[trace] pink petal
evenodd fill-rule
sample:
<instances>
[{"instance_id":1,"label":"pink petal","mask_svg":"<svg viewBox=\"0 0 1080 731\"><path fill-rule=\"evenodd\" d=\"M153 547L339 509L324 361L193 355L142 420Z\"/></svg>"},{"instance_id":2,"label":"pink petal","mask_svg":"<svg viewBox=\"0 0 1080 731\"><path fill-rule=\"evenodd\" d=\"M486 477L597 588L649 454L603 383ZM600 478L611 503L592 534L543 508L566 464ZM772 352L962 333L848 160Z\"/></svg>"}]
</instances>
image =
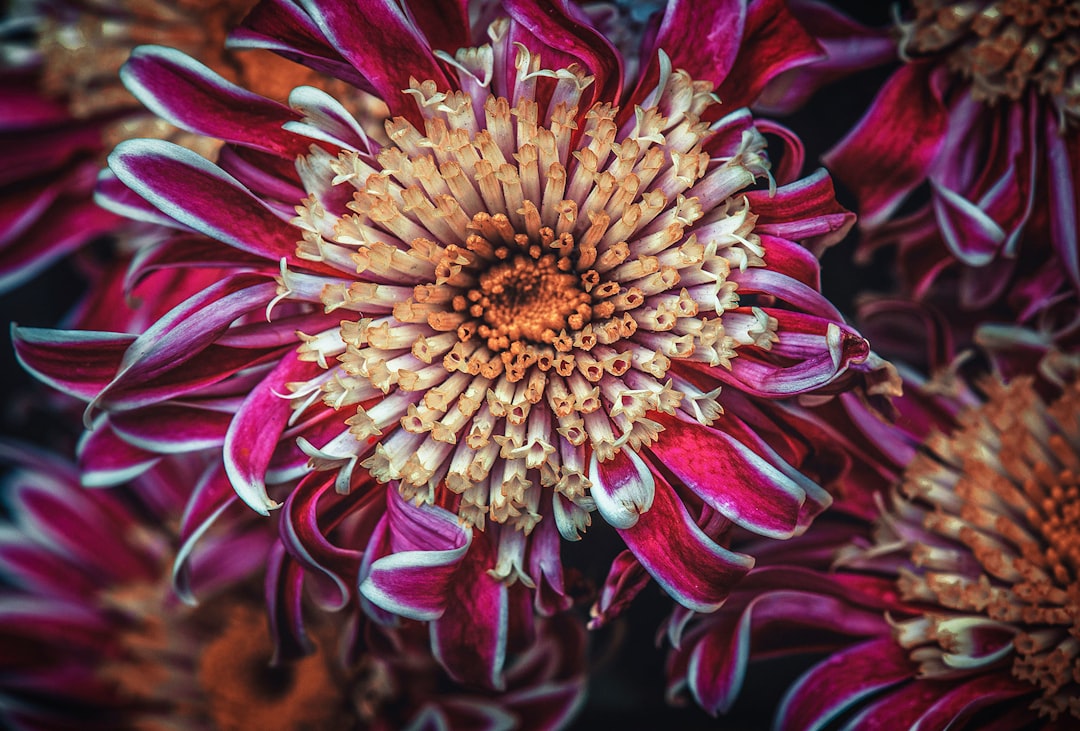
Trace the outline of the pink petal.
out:
<instances>
[{"instance_id":1,"label":"pink petal","mask_svg":"<svg viewBox=\"0 0 1080 731\"><path fill-rule=\"evenodd\" d=\"M264 515L279 505L266 494L265 475L271 458L292 413L290 401L278 394L288 393L287 383L306 380L318 372L318 365L300 360L295 354L290 354L250 391L229 426L224 445L225 469L237 493L251 508Z\"/></svg>"},{"instance_id":2,"label":"pink petal","mask_svg":"<svg viewBox=\"0 0 1080 731\"><path fill-rule=\"evenodd\" d=\"M832 179L824 169L819 168L808 176L779 187L772 196L767 190L747 191L746 196L750 202L752 211L758 215L756 231L763 234L770 234L791 241L799 241L816 250L834 244L844 238L855 222L855 215L837 202Z\"/></svg>"},{"instance_id":3,"label":"pink petal","mask_svg":"<svg viewBox=\"0 0 1080 731\"><path fill-rule=\"evenodd\" d=\"M800 23L815 39L825 52L827 57L785 72L773 79L760 96L755 108L770 114L788 114L801 106L821 87L857 71L893 61L897 58L896 44L891 34L892 28L872 29L860 25L825 3L806 0L792 0L789 4Z\"/></svg>"},{"instance_id":4,"label":"pink petal","mask_svg":"<svg viewBox=\"0 0 1080 731\"><path fill-rule=\"evenodd\" d=\"M865 642L833 655L802 676L786 695L778 711L776 726L778 730L818 731L854 704L874 693L914 677L916 668L905 651L889 636Z\"/></svg>"},{"instance_id":5,"label":"pink petal","mask_svg":"<svg viewBox=\"0 0 1080 731\"><path fill-rule=\"evenodd\" d=\"M733 66L719 85L716 92L724 104L732 109L752 105L770 81L780 73L825 58L825 52L788 9L786 0L755 0L749 3L742 37L739 43L740 51Z\"/></svg>"},{"instance_id":6,"label":"pink petal","mask_svg":"<svg viewBox=\"0 0 1080 731\"><path fill-rule=\"evenodd\" d=\"M638 86L630 98L636 103L640 103L656 84L659 77L659 64L656 51L662 50L670 56L672 68L685 70L695 79L708 80L718 87L728 75L736 61L744 31L747 13L745 0L674 0L667 4Z\"/></svg>"},{"instance_id":7,"label":"pink petal","mask_svg":"<svg viewBox=\"0 0 1080 731\"><path fill-rule=\"evenodd\" d=\"M388 511L391 553L374 561L360 587L361 594L378 607L407 618L427 621L437 619L444 614L451 599L460 588L456 583L458 571L472 543L472 532L459 524L456 515L444 509L429 505L417 506L403 499L395 487L386 488Z\"/></svg>"},{"instance_id":8,"label":"pink petal","mask_svg":"<svg viewBox=\"0 0 1080 731\"><path fill-rule=\"evenodd\" d=\"M172 577L174 589L183 601L194 604L195 598L191 583L191 574L189 560L197 542L230 505L238 499L225 473L223 466L219 464L209 467L192 490L181 520L179 539L180 544L173 562Z\"/></svg>"},{"instance_id":9,"label":"pink petal","mask_svg":"<svg viewBox=\"0 0 1080 731\"><path fill-rule=\"evenodd\" d=\"M614 458L601 463L593 452L588 473L593 485L591 494L602 517L618 530L632 527L643 513L647 512L652 505L655 483L651 470L635 452L625 449L617 452Z\"/></svg>"},{"instance_id":10,"label":"pink petal","mask_svg":"<svg viewBox=\"0 0 1080 731\"><path fill-rule=\"evenodd\" d=\"M93 430L85 433L79 444L79 462L82 483L88 487L98 487L115 486L131 480L156 465L161 460L162 455L145 450L127 442L118 435L106 420L95 425Z\"/></svg>"},{"instance_id":11,"label":"pink petal","mask_svg":"<svg viewBox=\"0 0 1080 731\"><path fill-rule=\"evenodd\" d=\"M494 563L494 557L485 535L474 540L455 577L446 588L449 594L444 612L431 625L432 650L436 658L456 681L501 690L505 688L503 672L506 656L509 619L508 591L505 583L490 576L488 570Z\"/></svg>"},{"instance_id":12,"label":"pink petal","mask_svg":"<svg viewBox=\"0 0 1080 731\"><path fill-rule=\"evenodd\" d=\"M580 22L569 12L568 5L554 0L507 0L503 5L511 18L535 36L548 50L534 48L535 44L526 43L530 50L539 52L547 63L558 62L558 55L566 54L578 60L595 79L591 89L592 99L617 99L621 96L622 80L622 59L608 39L594 29ZM587 109L591 104L587 95L582 102L582 109ZM557 64L547 68L561 68Z\"/></svg>"},{"instance_id":13,"label":"pink petal","mask_svg":"<svg viewBox=\"0 0 1080 731\"><path fill-rule=\"evenodd\" d=\"M838 599L803 591L774 591L757 595L739 615L719 618L695 647L688 666L689 687L700 706L712 714L725 713L730 710L740 692L753 645L772 632L782 632L787 628L798 627L798 638L785 652L797 653L811 651L822 642L821 631L839 631L853 635L871 636L889 633L889 627L881 613L853 607Z\"/></svg>"},{"instance_id":14,"label":"pink petal","mask_svg":"<svg viewBox=\"0 0 1080 731\"><path fill-rule=\"evenodd\" d=\"M398 4L390 0L374 0L362 4L343 0L300 0L301 5L336 51L366 78L378 96L388 103L392 115L415 115L415 106L409 96L400 93L402 89L409 89L410 76L420 80L433 80L441 90L450 87L450 82L434 56L431 47L420 31L409 20ZM378 29L378 32L365 34L363 43L356 43L357 29Z\"/></svg>"},{"instance_id":15,"label":"pink petal","mask_svg":"<svg viewBox=\"0 0 1080 731\"><path fill-rule=\"evenodd\" d=\"M701 612L711 612L719 608L735 583L754 565L751 557L729 551L716 544L697 526L672 488L660 475L655 475L656 482L652 507L629 529L617 529L629 549L659 584L683 606Z\"/></svg>"},{"instance_id":16,"label":"pink petal","mask_svg":"<svg viewBox=\"0 0 1080 731\"><path fill-rule=\"evenodd\" d=\"M788 538L794 535L799 525L802 506L807 496L800 486L746 446L722 431L690 423L666 414L654 414L654 418L664 427L659 440L649 448L662 464L707 504L737 524L756 533L776 538ZM707 454L724 469L711 469L698 462L700 454Z\"/></svg>"},{"instance_id":17,"label":"pink petal","mask_svg":"<svg viewBox=\"0 0 1080 731\"><path fill-rule=\"evenodd\" d=\"M50 386L81 400L90 401L106 386L115 374L127 349L136 339L135 335L81 331L69 331L23 328L13 325L11 335L17 357L21 365L37 378Z\"/></svg>"},{"instance_id":18,"label":"pink petal","mask_svg":"<svg viewBox=\"0 0 1080 731\"><path fill-rule=\"evenodd\" d=\"M308 150L309 141L282 130L284 124L297 118L296 114L287 107L229 82L207 67L178 50L161 46L140 46L134 49L120 72L120 76L127 89L153 113L179 127L196 133L268 151L292 159Z\"/></svg>"},{"instance_id":19,"label":"pink petal","mask_svg":"<svg viewBox=\"0 0 1080 731\"><path fill-rule=\"evenodd\" d=\"M163 141L138 139L121 142L109 156L109 167L122 182L147 201L185 227L205 234L226 244L275 262L283 258L295 263L295 245L299 238L299 230L280 218L264 203L254 196L234 178L195 153L177 145Z\"/></svg>"},{"instance_id":20,"label":"pink petal","mask_svg":"<svg viewBox=\"0 0 1080 731\"><path fill-rule=\"evenodd\" d=\"M264 275L241 273L229 277L192 296L163 316L133 342L125 353L116 376L94 401L106 404L119 402L116 393L129 392L164 374L177 369L212 344L239 316L263 309L276 293L276 284Z\"/></svg>"},{"instance_id":21,"label":"pink petal","mask_svg":"<svg viewBox=\"0 0 1080 731\"><path fill-rule=\"evenodd\" d=\"M937 155L948 126L948 113L942 101L937 82L932 76L933 63L907 63L893 74L858 125L825 157L826 165L856 194L863 225L871 228L882 224L909 193L924 180L930 165Z\"/></svg>"}]
</instances>

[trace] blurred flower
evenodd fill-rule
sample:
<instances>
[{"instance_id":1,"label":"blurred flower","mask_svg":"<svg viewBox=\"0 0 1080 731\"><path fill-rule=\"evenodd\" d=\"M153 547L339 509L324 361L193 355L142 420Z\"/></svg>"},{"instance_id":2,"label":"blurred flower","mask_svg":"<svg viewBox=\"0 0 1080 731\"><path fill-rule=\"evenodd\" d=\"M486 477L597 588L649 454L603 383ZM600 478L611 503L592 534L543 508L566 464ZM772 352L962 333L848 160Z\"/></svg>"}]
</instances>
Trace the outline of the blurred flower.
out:
<instances>
[{"instance_id":1,"label":"blurred flower","mask_svg":"<svg viewBox=\"0 0 1080 731\"><path fill-rule=\"evenodd\" d=\"M898 488L879 499L880 516L875 525L854 519L823 521L791 544L773 544L718 614L691 622L685 612L676 616L669 628L677 648L670 661L673 694L685 687L710 712L728 710L738 694L749 659L821 651L830 653L795 682L778 709L776 725L780 729L942 727L971 721L980 728L1072 727L1080 716L1080 584L1077 577L1080 516L1080 382L1074 381L1047 405L1039 395L1030 376L1006 384L986 377L973 392L954 380L951 395L931 383L915 389L906 428L879 431L882 455L899 454L904 467ZM922 430L923 446L912 452L908 438Z\"/></svg>"},{"instance_id":2,"label":"blurred flower","mask_svg":"<svg viewBox=\"0 0 1080 731\"><path fill-rule=\"evenodd\" d=\"M0 29L0 65L6 81L0 92L0 146L6 164L0 174L0 291L19 286L62 257L105 235L119 236L119 251L128 254L141 244L141 229L96 205L92 199L94 182L107 152L119 141L136 137L167 138L210 156L220 143L204 136L189 134L146 112L120 82L118 71L136 45L157 42L185 50L226 77L273 98L284 99L296 84L325 84L319 74L265 51L236 52L224 47L226 33L240 22L255 0L186 0L177 3L154 0L107 0L91 3L62 0L32 0L18 3Z\"/></svg>"},{"instance_id":3,"label":"blurred flower","mask_svg":"<svg viewBox=\"0 0 1080 731\"><path fill-rule=\"evenodd\" d=\"M289 108L229 83L183 53L160 47L138 48L120 74L129 90L161 117L187 130L225 140L216 165L168 141L132 140L118 146L98 190L101 202L117 212L213 238L175 237L141 252L131 281L164 267L221 267L232 272L179 305L139 335L17 329L18 356L44 380L88 401L96 427L83 448L137 471L149 454L222 449L225 473L240 498L265 514L287 496L283 537L300 566L335 582L340 603L362 598L371 613L433 621L432 645L453 676L500 687L508 637L529 615L528 586L545 614L567 606L557 539L576 540L597 509L660 584L688 608L713 611L753 560L718 545L697 523L701 511L775 539L799 534L831 500L749 426L755 400L840 391L866 379L872 391L890 392L888 374L818 290L818 263L798 241L820 248L840 238L852 223L822 171L796 181L802 157L794 141L774 182L761 133L745 108L772 75L816 56L818 49L778 3L672 3L659 18L638 77L624 77L622 57L578 8L517 1L478 8L482 23L472 27L462 7L265 3L254 10L232 43L272 48L381 97L392 113L382 145L332 96L308 86L293 90ZM722 472L696 464L701 452L724 464ZM312 471L295 491L275 488ZM356 43L358 27L382 30Z\"/></svg>"},{"instance_id":4,"label":"blurred flower","mask_svg":"<svg viewBox=\"0 0 1080 731\"><path fill-rule=\"evenodd\" d=\"M507 673L507 692L501 696L456 686L447 679L429 652L425 628L414 622L397 629L381 628L354 615L342 617L313 612L309 622L319 642L306 657L277 662L261 587L263 570L277 568L271 526L237 514L242 524L205 535L190 566L198 606L180 602L169 574L178 548L177 531L186 483L196 479L185 461L169 460L130 484L107 491L87 491L78 484L76 470L56 458L21 445L2 444L0 453L21 463L3 487L10 519L0 524L0 639L5 649L0 665L0 716L5 728L170 729L426 729L555 728L562 727L584 697L584 641L582 628L567 618L540 623L535 640L513 658Z\"/></svg>"}]
</instances>

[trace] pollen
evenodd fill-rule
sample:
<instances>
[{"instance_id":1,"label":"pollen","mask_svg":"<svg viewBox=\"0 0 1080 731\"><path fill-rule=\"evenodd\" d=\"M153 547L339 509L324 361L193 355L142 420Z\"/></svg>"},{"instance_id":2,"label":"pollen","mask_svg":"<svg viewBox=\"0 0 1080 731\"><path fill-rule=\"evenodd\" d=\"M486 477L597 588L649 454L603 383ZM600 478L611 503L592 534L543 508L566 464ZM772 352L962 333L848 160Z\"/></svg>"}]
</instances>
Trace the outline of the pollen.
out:
<instances>
[{"instance_id":1,"label":"pollen","mask_svg":"<svg viewBox=\"0 0 1080 731\"><path fill-rule=\"evenodd\" d=\"M1055 100L1061 108L1074 116L1080 115L1080 3L1057 0L984 0L956 2L937 0L915 0L915 19L901 27L903 52L912 57L934 53L947 53L949 68L972 82L972 93L977 100L993 103L1002 98L1018 100L1031 90Z\"/></svg>"},{"instance_id":2,"label":"pollen","mask_svg":"<svg viewBox=\"0 0 1080 731\"><path fill-rule=\"evenodd\" d=\"M901 489L904 495L889 514L904 533L918 537L911 560L916 570L904 572L899 586L906 599L934 607L925 617L900 624L926 678L1008 666L1015 678L1031 683L1038 692L1031 708L1054 719L1065 713L1080 719L1080 380L1047 407L1028 379L1019 379L1008 385L990 379L982 382L986 403L959 416L960 426L950 437L937 436L923 455L908 467ZM913 630L922 621L923 631Z\"/></svg>"}]
</instances>

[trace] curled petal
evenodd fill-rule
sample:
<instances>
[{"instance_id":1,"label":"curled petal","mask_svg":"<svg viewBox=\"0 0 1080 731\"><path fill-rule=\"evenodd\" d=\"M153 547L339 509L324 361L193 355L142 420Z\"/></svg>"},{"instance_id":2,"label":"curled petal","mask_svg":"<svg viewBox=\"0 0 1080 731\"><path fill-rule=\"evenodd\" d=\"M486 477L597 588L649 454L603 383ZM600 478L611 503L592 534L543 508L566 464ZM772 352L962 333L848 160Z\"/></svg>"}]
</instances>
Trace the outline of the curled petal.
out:
<instances>
[{"instance_id":1,"label":"curled petal","mask_svg":"<svg viewBox=\"0 0 1080 731\"><path fill-rule=\"evenodd\" d=\"M851 188L858 198L862 224L868 227L878 226L886 220L907 194L923 181L943 142L948 123L948 113L942 101L938 86L931 74L932 65L924 63L909 63L893 74L858 125L826 156L826 163L836 176Z\"/></svg>"},{"instance_id":2,"label":"curled petal","mask_svg":"<svg viewBox=\"0 0 1080 731\"><path fill-rule=\"evenodd\" d=\"M225 469L238 495L253 509L265 515L279 505L266 494L265 477L268 466L292 412L289 400L278 395L287 392L286 384L311 376L318 365L302 361L293 354L282 360L277 367L250 392L229 425L224 444Z\"/></svg>"},{"instance_id":3,"label":"curled petal","mask_svg":"<svg viewBox=\"0 0 1080 731\"><path fill-rule=\"evenodd\" d=\"M360 585L360 593L378 607L407 618L429 621L442 616L454 591L453 585L459 568L472 542L471 530L460 525L455 515L444 509L429 505L415 505L405 500L394 487L386 489L387 495L390 553L372 562L367 576Z\"/></svg>"},{"instance_id":4,"label":"curled petal","mask_svg":"<svg viewBox=\"0 0 1080 731\"><path fill-rule=\"evenodd\" d=\"M642 514L632 527L618 530L628 548L658 583L683 606L701 612L711 612L720 607L733 586L754 564L752 557L730 551L716 544L698 527L672 488L656 474L653 504L649 511Z\"/></svg>"},{"instance_id":5,"label":"curled petal","mask_svg":"<svg viewBox=\"0 0 1080 731\"><path fill-rule=\"evenodd\" d=\"M631 527L638 521L640 514L647 512L652 505L655 486L653 474L638 455L631 450L619 450L613 459L601 463L594 451L589 470L589 477L593 484L591 494L602 517L615 528L624 529Z\"/></svg>"},{"instance_id":6,"label":"curled petal","mask_svg":"<svg viewBox=\"0 0 1080 731\"><path fill-rule=\"evenodd\" d=\"M906 652L890 635L862 643L831 656L801 677L785 696L778 711L776 727L779 731L787 730L818 731L855 703L873 693L897 684L913 677L916 669Z\"/></svg>"},{"instance_id":7,"label":"curled petal","mask_svg":"<svg viewBox=\"0 0 1080 731\"><path fill-rule=\"evenodd\" d=\"M658 414L654 417L665 427L662 438L650 448L660 462L711 507L742 527L760 534L776 538L788 538L794 535L799 526L802 507L807 495L799 485L746 446L722 431L687 422L665 414ZM696 462L701 454L707 454L717 468L705 470Z\"/></svg>"},{"instance_id":8,"label":"curled petal","mask_svg":"<svg viewBox=\"0 0 1080 731\"><path fill-rule=\"evenodd\" d=\"M155 114L181 128L204 135L268 151L291 159L307 150L308 142L283 130L283 124L296 119L296 115L287 107L229 82L207 67L178 50L161 46L140 46L134 49L120 72L120 77L129 91Z\"/></svg>"}]
</instances>

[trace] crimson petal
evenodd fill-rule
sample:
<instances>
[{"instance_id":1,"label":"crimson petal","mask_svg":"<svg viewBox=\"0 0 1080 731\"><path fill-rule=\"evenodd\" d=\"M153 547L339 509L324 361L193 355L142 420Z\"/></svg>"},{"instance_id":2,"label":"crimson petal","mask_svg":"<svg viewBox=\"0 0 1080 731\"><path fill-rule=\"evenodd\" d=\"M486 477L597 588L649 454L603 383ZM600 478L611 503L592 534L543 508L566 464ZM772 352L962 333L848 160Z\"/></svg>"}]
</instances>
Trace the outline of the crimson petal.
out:
<instances>
[{"instance_id":1,"label":"crimson petal","mask_svg":"<svg viewBox=\"0 0 1080 731\"><path fill-rule=\"evenodd\" d=\"M655 475L654 499L649 510L641 515L632 527L618 530L628 548L660 585L683 606L701 612L711 612L720 607L734 585L754 564L752 557L730 551L716 544L698 527L670 485L659 475Z\"/></svg>"}]
</instances>

